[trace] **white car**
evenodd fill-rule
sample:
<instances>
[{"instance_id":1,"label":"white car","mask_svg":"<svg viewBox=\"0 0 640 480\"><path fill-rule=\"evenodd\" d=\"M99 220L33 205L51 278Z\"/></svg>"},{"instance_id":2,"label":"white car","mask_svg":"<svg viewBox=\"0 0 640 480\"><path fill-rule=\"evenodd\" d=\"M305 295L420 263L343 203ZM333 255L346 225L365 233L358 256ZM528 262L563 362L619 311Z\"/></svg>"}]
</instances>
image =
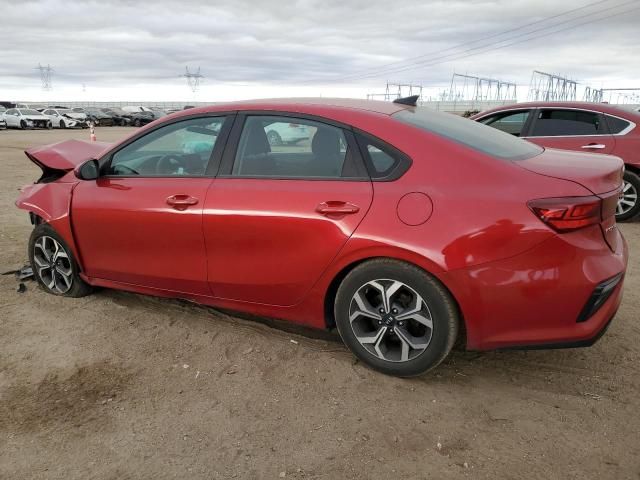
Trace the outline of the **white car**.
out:
<instances>
[{"instance_id":1,"label":"white car","mask_svg":"<svg viewBox=\"0 0 640 480\"><path fill-rule=\"evenodd\" d=\"M54 108L48 108L43 111L42 114L50 119L54 128L72 128L74 127L87 128L87 122L77 117L80 115L68 109Z\"/></svg>"},{"instance_id":2,"label":"white car","mask_svg":"<svg viewBox=\"0 0 640 480\"><path fill-rule=\"evenodd\" d=\"M71 109L70 109L68 113L69 116L80 121L87 121L88 116L86 112L83 108L79 107L75 107Z\"/></svg>"},{"instance_id":3,"label":"white car","mask_svg":"<svg viewBox=\"0 0 640 480\"><path fill-rule=\"evenodd\" d=\"M271 146L275 146L287 144L294 144L303 140L308 140L311 135L307 126L293 123L275 122L265 126L265 131L268 141Z\"/></svg>"},{"instance_id":4,"label":"white car","mask_svg":"<svg viewBox=\"0 0 640 480\"><path fill-rule=\"evenodd\" d=\"M4 114L4 118L8 128L19 128L23 129L30 128L45 128L52 129L53 125L50 119L39 112L31 109L17 108L8 109Z\"/></svg>"}]
</instances>

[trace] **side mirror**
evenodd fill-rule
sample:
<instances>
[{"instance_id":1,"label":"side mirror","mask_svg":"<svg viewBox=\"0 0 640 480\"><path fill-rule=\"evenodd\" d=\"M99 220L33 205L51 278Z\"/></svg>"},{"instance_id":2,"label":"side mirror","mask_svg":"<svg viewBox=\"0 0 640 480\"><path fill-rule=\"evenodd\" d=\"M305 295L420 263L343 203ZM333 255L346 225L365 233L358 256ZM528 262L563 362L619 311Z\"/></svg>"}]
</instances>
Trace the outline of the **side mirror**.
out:
<instances>
[{"instance_id":1,"label":"side mirror","mask_svg":"<svg viewBox=\"0 0 640 480\"><path fill-rule=\"evenodd\" d=\"M82 180L96 180L99 176L99 162L95 159L90 159L76 168L75 173L76 177Z\"/></svg>"}]
</instances>

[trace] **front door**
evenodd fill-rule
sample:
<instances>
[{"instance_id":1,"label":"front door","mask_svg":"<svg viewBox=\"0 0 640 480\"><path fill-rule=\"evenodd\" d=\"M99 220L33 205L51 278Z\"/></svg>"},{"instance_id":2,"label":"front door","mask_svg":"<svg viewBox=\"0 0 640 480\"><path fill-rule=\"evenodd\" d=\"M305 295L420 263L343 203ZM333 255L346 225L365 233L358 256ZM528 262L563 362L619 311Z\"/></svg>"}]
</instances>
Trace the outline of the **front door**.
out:
<instances>
[{"instance_id":1,"label":"front door","mask_svg":"<svg viewBox=\"0 0 640 480\"><path fill-rule=\"evenodd\" d=\"M206 253L202 227L202 215L206 194L212 180L208 166L220 152L224 139L220 132L225 121L225 117L200 117L173 122L155 129L132 141L108 156L101 168L102 175L96 182L81 182L74 190L72 200L72 221L87 276L153 288L204 295L211 294L207 282Z\"/></svg>"},{"instance_id":2,"label":"front door","mask_svg":"<svg viewBox=\"0 0 640 480\"><path fill-rule=\"evenodd\" d=\"M300 302L347 241L366 214L372 200L372 186L362 164L351 132L335 126L303 118L250 115L243 121L238 121L231 138L240 138L225 155L221 173L211 186L206 199L204 213L204 228L209 264L208 278L214 296L238 301L287 306Z\"/></svg>"}]
</instances>

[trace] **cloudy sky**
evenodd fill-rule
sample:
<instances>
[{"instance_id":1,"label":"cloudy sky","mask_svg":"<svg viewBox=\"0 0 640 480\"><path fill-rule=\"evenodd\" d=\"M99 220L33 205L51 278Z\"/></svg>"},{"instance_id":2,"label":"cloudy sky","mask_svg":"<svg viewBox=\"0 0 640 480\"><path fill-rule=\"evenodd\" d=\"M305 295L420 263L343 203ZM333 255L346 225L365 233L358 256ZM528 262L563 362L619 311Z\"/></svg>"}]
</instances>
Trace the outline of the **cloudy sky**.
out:
<instances>
[{"instance_id":1,"label":"cloudy sky","mask_svg":"<svg viewBox=\"0 0 640 480\"><path fill-rule=\"evenodd\" d=\"M640 0L446 0L442 1L420 0L385 1L371 0L238 0L222 2L211 0L83 0L0 0L2 22L0 50L0 98L10 100L155 100L212 101L262 97L308 95L365 97L367 93L383 91L386 81L423 84L433 96L448 86L454 72L497 78L521 84L519 96L525 96L533 69L569 76L584 85L609 88L640 87L640 63L639 50ZM204 77L199 92L193 95L182 75L187 66L194 72L199 66ZM37 64L52 66L52 91L43 92Z\"/></svg>"}]
</instances>

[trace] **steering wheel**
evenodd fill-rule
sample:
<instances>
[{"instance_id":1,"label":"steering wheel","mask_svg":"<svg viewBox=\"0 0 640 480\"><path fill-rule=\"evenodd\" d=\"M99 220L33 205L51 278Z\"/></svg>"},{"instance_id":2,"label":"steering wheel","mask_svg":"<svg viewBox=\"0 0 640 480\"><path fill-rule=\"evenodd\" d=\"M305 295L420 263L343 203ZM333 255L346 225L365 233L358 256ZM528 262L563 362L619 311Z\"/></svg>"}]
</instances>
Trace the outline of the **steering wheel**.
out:
<instances>
[{"instance_id":1,"label":"steering wheel","mask_svg":"<svg viewBox=\"0 0 640 480\"><path fill-rule=\"evenodd\" d=\"M174 154L168 154L159 159L156 165L156 174L160 175L167 174L176 174L183 163L181 156Z\"/></svg>"}]
</instances>

